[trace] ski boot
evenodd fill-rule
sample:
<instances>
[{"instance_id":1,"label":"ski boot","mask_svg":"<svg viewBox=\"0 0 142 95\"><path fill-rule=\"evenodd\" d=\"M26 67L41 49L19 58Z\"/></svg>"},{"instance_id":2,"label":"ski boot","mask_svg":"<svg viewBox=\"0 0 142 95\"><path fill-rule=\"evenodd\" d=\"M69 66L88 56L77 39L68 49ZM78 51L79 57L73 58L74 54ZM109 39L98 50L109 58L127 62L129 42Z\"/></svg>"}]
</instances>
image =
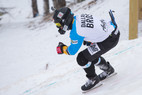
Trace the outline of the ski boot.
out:
<instances>
[{"instance_id":1,"label":"ski boot","mask_svg":"<svg viewBox=\"0 0 142 95\"><path fill-rule=\"evenodd\" d=\"M103 72L97 76L100 78L100 81L105 79L109 76L114 73L114 69L110 64L109 62L105 62L107 63L101 66L99 66L102 71L103 69Z\"/></svg>"},{"instance_id":2,"label":"ski boot","mask_svg":"<svg viewBox=\"0 0 142 95\"><path fill-rule=\"evenodd\" d=\"M86 91L96 87L100 85L98 85L100 81L100 80L98 76L97 76L93 78L89 78L87 82L81 87L82 91Z\"/></svg>"}]
</instances>

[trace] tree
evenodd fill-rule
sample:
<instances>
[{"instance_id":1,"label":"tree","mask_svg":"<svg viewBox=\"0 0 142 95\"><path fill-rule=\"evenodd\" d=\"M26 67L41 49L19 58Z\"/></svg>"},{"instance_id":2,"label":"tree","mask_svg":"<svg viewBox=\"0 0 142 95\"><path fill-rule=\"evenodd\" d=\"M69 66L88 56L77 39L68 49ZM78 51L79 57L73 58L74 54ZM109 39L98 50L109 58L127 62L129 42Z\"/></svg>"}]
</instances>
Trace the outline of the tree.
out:
<instances>
[{"instance_id":1,"label":"tree","mask_svg":"<svg viewBox=\"0 0 142 95\"><path fill-rule=\"evenodd\" d=\"M86 0L77 0L77 4L78 3Z\"/></svg>"},{"instance_id":2,"label":"tree","mask_svg":"<svg viewBox=\"0 0 142 95\"><path fill-rule=\"evenodd\" d=\"M53 4L56 9L58 9L62 7L66 6L66 1L64 0L53 0Z\"/></svg>"},{"instance_id":3,"label":"tree","mask_svg":"<svg viewBox=\"0 0 142 95\"><path fill-rule=\"evenodd\" d=\"M33 17L35 17L39 15L37 4L37 0L32 0L32 7L33 13Z\"/></svg>"},{"instance_id":4,"label":"tree","mask_svg":"<svg viewBox=\"0 0 142 95\"><path fill-rule=\"evenodd\" d=\"M44 15L48 15L49 13L49 0L44 0Z\"/></svg>"}]
</instances>

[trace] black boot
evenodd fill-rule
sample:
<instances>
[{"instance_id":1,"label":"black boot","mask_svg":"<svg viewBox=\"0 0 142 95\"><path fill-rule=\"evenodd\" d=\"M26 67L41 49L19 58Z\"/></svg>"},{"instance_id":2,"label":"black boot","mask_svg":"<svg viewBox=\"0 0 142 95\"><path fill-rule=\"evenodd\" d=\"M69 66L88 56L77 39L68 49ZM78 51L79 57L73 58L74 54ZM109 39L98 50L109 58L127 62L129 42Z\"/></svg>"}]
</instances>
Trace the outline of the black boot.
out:
<instances>
[{"instance_id":1,"label":"black boot","mask_svg":"<svg viewBox=\"0 0 142 95\"><path fill-rule=\"evenodd\" d=\"M110 64L109 62L105 62L107 63L101 66L99 66L102 71L103 69L103 72L97 76L101 79L99 80L103 80L109 76L114 73L114 69Z\"/></svg>"},{"instance_id":2,"label":"black boot","mask_svg":"<svg viewBox=\"0 0 142 95\"><path fill-rule=\"evenodd\" d=\"M99 77L97 76L93 78L89 78L88 81L80 88L84 91L86 91L96 86L100 81Z\"/></svg>"}]
</instances>

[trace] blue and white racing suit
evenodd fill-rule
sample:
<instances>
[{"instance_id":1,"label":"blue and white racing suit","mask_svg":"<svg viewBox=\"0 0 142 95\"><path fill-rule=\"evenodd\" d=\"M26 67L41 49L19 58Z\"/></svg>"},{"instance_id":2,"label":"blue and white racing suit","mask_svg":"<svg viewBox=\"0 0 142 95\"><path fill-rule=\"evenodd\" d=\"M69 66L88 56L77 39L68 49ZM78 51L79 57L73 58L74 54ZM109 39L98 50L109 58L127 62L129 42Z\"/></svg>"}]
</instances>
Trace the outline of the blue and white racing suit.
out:
<instances>
[{"instance_id":1,"label":"blue and white racing suit","mask_svg":"<svg viewBox=\"0 0 142 95\"><path fill-rule=\"evenodd\" d=\"M83 42L83 41L87 41L92 43L96 43L101 42L108 38L111 34L112 32L115 28L115 26L110 22L112 21L106 21L102 19L102 20L99 19L92 15L88 14L80 14L82 15L74 16L74 21L72 26L72 30L70 32L71 45L69 46L68 46L67 50L68 54L73 55L75 55L80 48Z\"/></svg>"}]
</instances>

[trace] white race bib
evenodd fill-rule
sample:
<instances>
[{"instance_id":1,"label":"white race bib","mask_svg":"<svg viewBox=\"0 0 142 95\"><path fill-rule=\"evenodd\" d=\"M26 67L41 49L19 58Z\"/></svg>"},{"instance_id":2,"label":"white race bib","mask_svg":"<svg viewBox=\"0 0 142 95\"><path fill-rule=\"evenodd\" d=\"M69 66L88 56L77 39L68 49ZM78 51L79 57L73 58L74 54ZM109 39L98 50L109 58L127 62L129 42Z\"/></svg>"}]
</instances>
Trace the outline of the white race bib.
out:
<instances>
[{"instance_id":1,"label":"white race bib","mask_svg":"<svg viewBox=\"0 0 142 95\"><path fill-rule=\"evenodd\" d=\"M89 53L92 55L93 55L100 51L100 48L99 47L96 43L94 44L89 47L88 48Z\"/></svg>"}]
</instances>

